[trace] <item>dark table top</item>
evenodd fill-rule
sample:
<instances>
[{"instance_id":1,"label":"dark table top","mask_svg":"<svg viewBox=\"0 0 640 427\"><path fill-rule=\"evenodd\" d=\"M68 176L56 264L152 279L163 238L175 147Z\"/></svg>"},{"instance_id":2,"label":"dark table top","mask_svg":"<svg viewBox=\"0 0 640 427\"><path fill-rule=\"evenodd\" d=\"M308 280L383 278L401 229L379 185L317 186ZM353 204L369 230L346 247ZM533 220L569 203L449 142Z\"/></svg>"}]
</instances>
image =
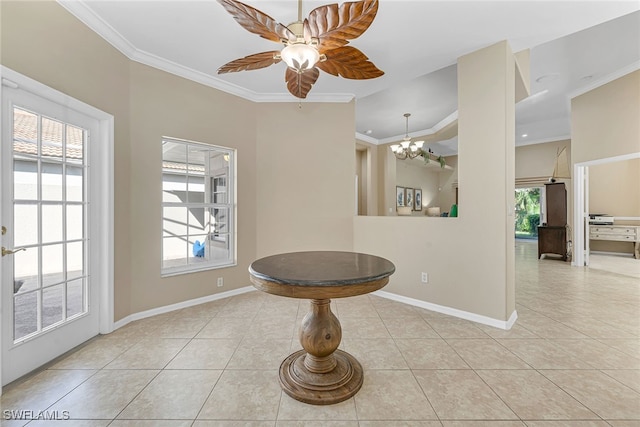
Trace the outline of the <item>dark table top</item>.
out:
<instances>
[{"instance_id":1,"label":"dark table top","mask_svg":"<svg viewBox=\"0 0 640 427\"><path fill-rule=\"evenodd\" d=\"M319 287L327 287L366 283L386 278L395 272L395 265L384 258L361 253L333 251L311 251L280 254L259 259L253 262L249 268L250 274L256 278L275 283L300 286Z\"/></svg>"}]
</instances>

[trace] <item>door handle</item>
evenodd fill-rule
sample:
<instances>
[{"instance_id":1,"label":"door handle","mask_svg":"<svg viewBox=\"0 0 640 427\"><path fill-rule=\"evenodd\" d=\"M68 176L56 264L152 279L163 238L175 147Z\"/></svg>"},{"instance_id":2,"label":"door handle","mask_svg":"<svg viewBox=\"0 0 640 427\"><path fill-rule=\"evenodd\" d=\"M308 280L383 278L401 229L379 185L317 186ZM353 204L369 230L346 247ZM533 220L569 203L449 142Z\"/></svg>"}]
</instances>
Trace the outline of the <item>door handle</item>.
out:
<instances>
[{"instance_id":1,"label":"door handle","mask_svg":"<svg viewBox=\"0 0 640 427\"><path fill-rule=\"evenodd\" d=\"M1 253L2 257L13 254L20 251L26 251L26 248L22 247L14 249L7 249L4 247L1 248Z\"/></svg>"}]
</instances>

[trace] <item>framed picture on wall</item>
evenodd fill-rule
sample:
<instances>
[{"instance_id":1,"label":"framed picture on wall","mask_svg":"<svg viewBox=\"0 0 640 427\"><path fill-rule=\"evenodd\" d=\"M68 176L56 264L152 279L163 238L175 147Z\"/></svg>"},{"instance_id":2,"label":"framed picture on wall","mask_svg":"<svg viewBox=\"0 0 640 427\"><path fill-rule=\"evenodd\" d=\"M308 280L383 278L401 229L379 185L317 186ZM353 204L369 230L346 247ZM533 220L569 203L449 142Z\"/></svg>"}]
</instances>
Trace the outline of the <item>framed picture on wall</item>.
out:
<instances>
[{"instance_id":1,"label":"framed picture on wall","mask_svg":"<svg viewBox=\"0 0 640 427\"><path fill-rule=\"evenodd\" d=\"M412 188L406 188L405 197L405 206L411 207L413 210L414 202L414 189Z\"/></svg>"},{"instance_id":2,"label":"framed picture on wall","mask_svg":"<svg viewBox=\"0 0 640 427\"><path fill-rule=\"evenodd\" d=\"M404 207L405 205L405 189L406 188L397 186L396 189L396 206L399 207Z\"/></svg>"},{"instance_id":3,"label":"framed picture on wall","mask_svg":"<svg viewBox=\"0 0 640 427\"><path fill-rule=\"evenodd\" d=\"M420 189L415 189L414 192L414 210L417 211L422 211L422 190Z\"/></svg>"}]
</instances>

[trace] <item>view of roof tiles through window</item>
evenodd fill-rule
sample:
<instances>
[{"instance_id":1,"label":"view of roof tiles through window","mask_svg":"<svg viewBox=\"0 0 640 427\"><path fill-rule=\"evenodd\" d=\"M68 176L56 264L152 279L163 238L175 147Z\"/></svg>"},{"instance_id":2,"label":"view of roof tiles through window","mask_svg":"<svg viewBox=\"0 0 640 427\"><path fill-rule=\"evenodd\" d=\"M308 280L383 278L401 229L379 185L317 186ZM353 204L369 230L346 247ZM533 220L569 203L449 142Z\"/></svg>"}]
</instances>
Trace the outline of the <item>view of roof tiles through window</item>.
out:
<instances>
[{"instance_id":1,"label":"view of roof tiles through window","mask_svg":"<svg viewBox=\"0 0 640 427\"><path fill-rule=\"evenodd\" d=\"M62 159L64 150L65 158L70 159L78 160L83 158L83 145L84 131L80 128L64 124L58 121L44 117L39 121L37 115L15 107L14 112L14 152L18 153L36 155L38 154L38 130L40 127L40 147L42 156L57 158Z\"/></svg>"}]
</instances>

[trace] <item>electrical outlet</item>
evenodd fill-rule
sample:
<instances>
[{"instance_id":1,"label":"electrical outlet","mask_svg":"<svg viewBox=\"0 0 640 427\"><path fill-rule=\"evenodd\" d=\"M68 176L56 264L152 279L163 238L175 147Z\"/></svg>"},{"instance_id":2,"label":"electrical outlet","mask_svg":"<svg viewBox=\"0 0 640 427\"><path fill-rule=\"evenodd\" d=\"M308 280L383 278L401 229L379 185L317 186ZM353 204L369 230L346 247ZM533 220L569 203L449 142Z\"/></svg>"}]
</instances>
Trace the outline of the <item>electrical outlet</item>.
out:
<instances>
[{"instance_id":1,"label":"electrical outlet","mask_svg":"<svg viewBox=\"0 0 640 427\"><path fill-rule=\"evenodd\" d=\"M424 272L422 272L421 275L421 279L422 283L428 283L428 273Z\"/></svg>"},{"instance_id":2,"label":"electrical outlet","mask_svg":"<svg viewBox=\"0 0 640 427\"><path fill-rule=\"evenodd\" d=\"M221 277L217 278L217 285L218 287L222 287L223 285L223 279L224 278Z\"/></svg>"}]
</instances>

